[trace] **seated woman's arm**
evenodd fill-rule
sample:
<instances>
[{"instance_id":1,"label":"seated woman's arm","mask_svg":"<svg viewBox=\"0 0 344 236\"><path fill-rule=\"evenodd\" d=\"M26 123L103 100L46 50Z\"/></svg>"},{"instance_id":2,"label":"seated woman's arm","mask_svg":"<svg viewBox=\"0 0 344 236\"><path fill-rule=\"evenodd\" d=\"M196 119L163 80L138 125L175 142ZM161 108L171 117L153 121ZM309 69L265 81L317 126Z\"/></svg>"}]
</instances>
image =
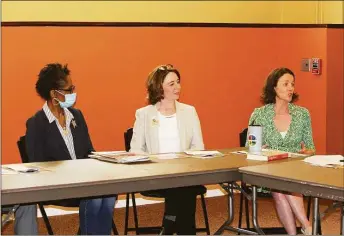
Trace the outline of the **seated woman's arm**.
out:
<instances>
[{"instance_id":1,"label":"seated woman's arm","mask_svg":"<svg viewBox=\"0 0 344 236\"><path fill-rule=\"evenodd\" d=\"M193 107L192 106L193 118L194 118L193 125L193 135L190 150L204 150L204 144L202 134L201 126L199 118L195 108Z\"/></svg>"},{"instance_id":2,"label":"seated woman's arm","mask_svg":"<svg viewBox=\"0 0 344 236\"><path fill-rule=\"evenodd\" d=\"M137 153L145 153L147 152L145 136L145 124L144 115L142 110L137 110L135 116L136 118L133 129L133 134L130 145L130 152Z\"/></svg>"},{"instance_id":3,"label":"seated woman's arm","mask_svg":"<svg viewBox=\"0 0 344 236\"><path fill-rule=\"evenodd\" d=\"M81 111L77 109L74 109L78 112L83 125L84 125L85 134L86 140L87 140L85 144L88 150L88 154L92 152L93 151L95 151L93 147L91 139L88 131L88 127L85 119Z\"/></svg>"},{"instance_id":4,"label":"seated woman's arm","mask_svg":"<svg viewBox=\"0 0 344 236\"><path fill-rule=\"evenodd\" d=\"M313 140L312 129L311 122L311 118L308 110L305 110L303 120L304 120L303 133L303 144L301 144L301 148L300 153L309 154L315 154L315 146Z\"/></svg>"}]
</instances>

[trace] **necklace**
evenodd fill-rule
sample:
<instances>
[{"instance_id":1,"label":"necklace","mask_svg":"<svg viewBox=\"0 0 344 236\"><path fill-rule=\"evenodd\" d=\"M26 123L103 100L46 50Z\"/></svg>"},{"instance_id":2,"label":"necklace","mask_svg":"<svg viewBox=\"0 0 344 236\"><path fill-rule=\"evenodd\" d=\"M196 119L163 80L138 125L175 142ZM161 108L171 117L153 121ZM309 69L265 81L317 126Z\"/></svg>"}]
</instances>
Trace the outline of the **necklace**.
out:
<instances>
[{"instance_id":1,"label":"necklace","mask_svg":"<svg viewBox=\"0 0 344 236\"><path fill-rule=\"evenodd\" d=\"M59 116L62 121L61 123L60 123L63 130L63 132L66 136L68 133L68 131L66 125L66 120L64 112L59 114L61 115Z\"/></svg>"},{"instance_id":2,"label":"necklace","mask_svg":"<svg viewBox=\"0 0 344 236\"><path fill-rule=\"evenodd\" d=\"M68 133L67 127L66 126L62 126L63 132L66 136Z\"/></svg>"}]
</instances>

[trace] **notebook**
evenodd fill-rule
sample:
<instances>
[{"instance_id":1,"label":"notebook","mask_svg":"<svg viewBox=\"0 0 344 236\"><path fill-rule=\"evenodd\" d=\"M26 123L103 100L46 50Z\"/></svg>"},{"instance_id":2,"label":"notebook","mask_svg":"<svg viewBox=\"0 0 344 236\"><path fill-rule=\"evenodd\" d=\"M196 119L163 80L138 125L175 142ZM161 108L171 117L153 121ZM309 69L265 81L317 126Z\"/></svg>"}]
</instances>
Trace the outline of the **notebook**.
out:
<instances>
[{"instance_id":1,"label":"notebook","mask_svg":"<svg viewBox=\"0 0 344 236\"><path fill-rule=\"evenodd\" d=\"M129 153L125 151L114 151L112 152L92 152L92 154L88 156L90 157L101 161L105 161L115 163L125 164L134 163L145 162L150 161L150 158L148 156L142 155L136 155L132 153Z\"/></svg>"},{"instance_id":2,"label":"notebook","mask_svg":"<svg viewBox=\"0 0 344 236\"><path fill-rule=\"evenodd\" d=\"M259 154L253 154L247 153L247 159L250 160L264 161L268 161L279 160L288 158L290 154L287 152L280 151L276 150L264 150Z\"/></svg>"}]
</instances>

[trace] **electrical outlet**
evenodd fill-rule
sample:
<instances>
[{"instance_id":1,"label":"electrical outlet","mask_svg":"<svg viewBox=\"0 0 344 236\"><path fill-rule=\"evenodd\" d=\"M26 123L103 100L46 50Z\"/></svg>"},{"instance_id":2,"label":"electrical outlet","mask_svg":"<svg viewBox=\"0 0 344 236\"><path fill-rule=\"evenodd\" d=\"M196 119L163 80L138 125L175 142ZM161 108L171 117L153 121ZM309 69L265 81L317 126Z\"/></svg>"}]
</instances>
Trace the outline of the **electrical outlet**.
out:
<instances>
[{"instance_id":1,"label":"electrical outlet","mask_svg":"<svg viewBox=\"0 0 344 236\"><path fill-rule=\"evenodd\" d=\"M307 58L303 58L301 61L301 71L309 72L310 70L310 59Z\"/></svg>"}]
</instances>

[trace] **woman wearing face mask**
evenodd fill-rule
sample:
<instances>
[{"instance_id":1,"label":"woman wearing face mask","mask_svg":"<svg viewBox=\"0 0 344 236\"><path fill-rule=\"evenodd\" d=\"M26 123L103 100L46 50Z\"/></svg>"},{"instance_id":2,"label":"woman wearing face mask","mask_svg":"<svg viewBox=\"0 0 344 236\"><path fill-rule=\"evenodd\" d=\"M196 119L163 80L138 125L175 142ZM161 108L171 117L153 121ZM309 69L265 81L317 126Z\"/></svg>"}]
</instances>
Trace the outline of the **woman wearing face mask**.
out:
<instances>
[{"instance_id":1,"label":"woman wearing face mask","mask_svg":"<svg viewBox=\"0 0 344 236\"><path fill-rule=\"evenodd\" d=\"M72 160L88 158L88 154L94 150L91 141L85 119L80 110L72 107L75 103L76 99L75 87L72 82L69 70L66 65L56 63L47 65L40 71L36 85L36 90L40 97L45 100L43 108L27 121L26 142L26 146L29 162L38 162L53 161ZM108 198L86 199L70 199L51 202L51 204L66 206L72 206L79 205L80 229L82 234L86 234L111 235L113 213L116 197L106 197ZM15 230L17 234L37 234L36 212L36 206L31 205L19 207L16 217Z\"/></svg>"},{"instance_id":2,"label":"woman wearing face mask","mask_svg":"<svg viewBox=\"0 0 344 236\"><path fill-rule=\"evenodd\" d=\"M295 91L295 75L289 68L277 68L270 73L266 81L261 98L262 101L265 105L254 110L248 124L254 123L263 127L263 145L268 148L271 149L297 153L311 154L315 154L315 147L313 143L311 121L309 111L305 108L292 104L299 98ZM278 215L288 234L296 235L295 215L302 225L302 229L303 233L308 235L312 233L311 225L307 218L305 213L302 195L293 193L289 193L271 192L275 202Z\"/></svg>"},{"instance_id":3,"label":"woman wearing face mask","mask_svg":"<svg viewBox=\"0 0 344 236\"><path fill-rule=\"evenodd\" d=\"M182 152L188 150L204 150L204 147L200 123L195 107L178 102L181 88L180 83L180 72L171 65L163 65L157 67L149 74L147 82L148 101L149 105L136 111L136 120L134 126L130 152L139 153L161 153ZM163 222L164 229L163 234L171 234L175 233L185 235L196 235L195 222L196 196L201 193L206 191L205 186L194 186L160 190L155 191L161 196L165 197L165 212Z\"/></svg>"}]
</instances>

